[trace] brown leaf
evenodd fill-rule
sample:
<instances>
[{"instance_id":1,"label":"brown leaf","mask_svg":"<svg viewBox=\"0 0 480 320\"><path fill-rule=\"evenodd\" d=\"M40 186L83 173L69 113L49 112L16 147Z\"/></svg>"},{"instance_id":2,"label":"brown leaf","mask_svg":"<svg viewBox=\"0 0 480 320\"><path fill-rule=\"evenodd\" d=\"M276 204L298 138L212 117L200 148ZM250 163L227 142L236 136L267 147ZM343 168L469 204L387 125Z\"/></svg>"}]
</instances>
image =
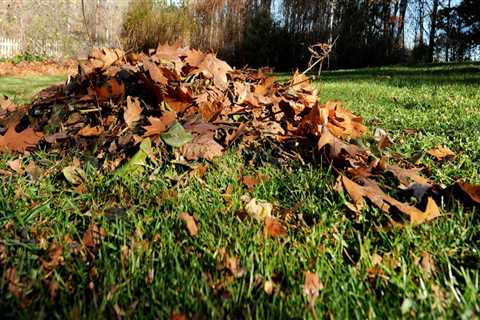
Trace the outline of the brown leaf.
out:
<instances>
[{"instance_id":1,"label":"brown leaf","mask_svg":"<svg viewBox=\"0 0 480 320\"><path fill-rule=\"evenodd\" d=\"M143 62L144 68L147 70L152 80L163 85L167 85L168 84L168 80L160 69L155 63L151 62L150 58L147 58L143 60Z\"/></svg>"},{"instance_id":2,"label":"brown leaf","mask_svg":"<svg viewBox=\"0 0 480 320\"><path fill-rule=\"evenodd\" d=\"M5 134L0 136L0 151L10 151L24 153L28 149L32 148L43 138L43 134L39 132L35 132L32 128L28 128L20 132L16 132L15 127L19 124L19 120L8 122L8 128Z\"/></svg>"},{"instance_id":3,"label":"brown leaf","mask_svg":"<svg viewBox=\"0 0 480 320\"><path fill-rule=\"evenodd\" d=\"M328 128L322 127L321 135L317 147L319 151L326 146L330 147L328 155L331 160L341 160L347 156L352 158L361 157L366 157L366 152L362 149L355 145L347 143L333 135Z\"/></svg>"},{"instance_id":4,"label":"brown leaf","mask_svg":"<svg viewBox=\"0 0 480 320\"><path fill-rule=\"evenodd\" d=\"M436 160L440 161L453 159L455 157L455 153L452 151L447 147L441 146L437 146L436 148L430 149L426 153L436 158Z\"/></svg>"},{"instance_id":5,"label":"brown leaf","mask_svg":"<svg viewBox=\"0 0 480 320\"><path fill-rule=\"evenodd\" d=\"M15 103L6 96L2 95L0 95L0 116L1 116L5 114L13 112L17 110L17 107Z\"/></svg>"},{"instance_id":6,"label":"brown leaf","mask_svg":"<svg viewBox=\"0 0 480 320\"><path fill-rule=\"evenodd\" d=\"M90 224L88 228L83 235L83 244L87 247L92 248L98 246L107 234L105 230L101 227L99 227L95 224Z\"/></svg>"},{"instance_id":7,"label":"brown leaf","mask_svg":"<svg viewBox=\"0 0 480 320\"><path fill-rule=\"evenodd\" d=\"M229 270L232 274L234 276L237 278L243 277L246 273L246 269L242 267L241 267L239 258L234 256L229 256L225 257L225 268Z\"/></svg>"},{"instance_id":8,"label":"brown leaf","mask_svg":"<svg viewBox=\"0 0 480 320\"><path fill-rule=\"evenodd\" d=\"M63 245L56 244L54 241L50 246L48 254L48 260L46 259L41 259L42 269L43 267L44 271L49 272L56 268L63 263L64 259L62 254L63 252Z\"/></svg>"},{"instance_id":9,"label":"brown leaf","mask_svg":"<svg viewBox=\"0 0 480 320\"><path fill-rule=\"evenodd\" d=\"M186 315L182 313L172 313L171 317L170 315L170 320L186 320L188 319Z\"/></svg>"},{"instance_id":10,"label":"brown leaf","mask_svg":"<svg viewBox=\"0 0 480 320\"><path fill-rule=\"evenodd\" d=\"M141 119L141 115L142 109L140 105L140 102L138 98L133 98L129 95L127 98L127 107L124 113L124 120L128 127L132 128L134 123L140 120Z\"/></svg>"},{"instance_id":11,"label":"brown leaf","mask_svg":"<svg viewBox=\"0 0 480 320\"><path fill-rule=\"evenodd\" d=\"M196 236L198 233L198 228L196 223L193 217L187 213L184 212L180 214L180 219L184 221L186 223L186 227L188 231L191 236Z\"/></svg>"},{"instance_id":12,"label":"brown leaf","mask_svg":"<svg viewBox=\"0 0 480 320\"><path fill-rule=\"evenodd\" d=\"M473 203L477 205L480 205L480 185L476 185L464 182L458 181L457 181L454 186L459 192L461 196L465 197L468 201Z\"/></svg>"},{"instance_id":13,"label":"brown leaf","mask_svg":"<svg viewBox=\"0 0 480 320\"><path fill-rule=\"evenodd\" d=\"M421 258L420 263L423 270L427 276L430 276L436 272L436 264L433 258L428 252L424 251L421 254Z\"/></svg>"},{"instance_id":14,"label":"brown leaf","mask_svg":"<svg viewBox=\"0 0 480 320\"><path fill-rule=\"evenodd\" d=\"M213 134L204 134L196 137L190 142L181 147L181 151L184 157L188 160L197 160L201 158L212 161L214 157L218 157L223 155L223 147L213 139Z\"/></svg>"},{"instance_id":15,"label":"brown leaf","mask_svg":"<svg viewBox=\"0 0 480 320\"><path fill-rule=\"evenodd\" d=\"M144 134L145 137L156 135L160 135L159 134L167 131L172 125L176 120L176 113L174 112L166 112L159 118L152 117L148 117L148 119L151 124L150 126L146 126L142 127L147 131Z\"/></svg>"},{"instance_id":16,"label":"brown leaf","mask_svg":"<svg viewBox=\"0 0 480 320\"><path fill-rule=\"evenodd\" d=\"M265 235L271 237L281 237L288 236L288 232L287 229L280 221L273 217L268 216L265 218L264 233Z\"/></svg>"},{"instance_id":17,"label":"brown leaf","mask_svg":"<svg viewBox=\"0 0 480 320\"><path fill-rule=\"evenodd\" d=\"M20 299L23 295L23 290L22 290L19 277L17 276L17 272L15 267L10 267L12 268L8 268L4 274L5 279L8 284L8 291L18 299Z\"/></svg>"},{"instance_id":18,"label":"brown leaf","mask_svg":"<svg viewBox=\"0 0 480 320\"><path fill-rule=\"evenodd\" d=\"M49 282L48 290L50 297L51 301L54 302L57 296L58 291L59 287L60 287L58 282L54 280L53 280Z\"/></svg>"},{"instance_id":19,"label":"brown leaf","mask_svg":"<svg viewBox=\"0 0 480 320\"><path fill-rule=\"evenodd\" d=\"M206 77L213 78L214 83L219 89L224 90L228 89L228 84L227 73L233 70L225 61L219 60L213 53L208 53L200 64L197 66L199 71Z\"/></svg>"},{"instance_id":20,"label":"brown leaf","mask_svg":"<svg viewBox=\"0 0 480 320\"><path fill-rule=\"evenodd\" d=\"M303 291L304 295L305 295L309 298L314 300L315 299L319 296L319 292L323 289L323 285L320 279L316 273L313 273L308 271L304 273L305 281L304 279Z\"/></svg>"},{"instance_id":21,"label":"brown leaf","mask_svg":"<svg viewBox=\"0 0 480 320\"><path fill-rule=\"evenodd\" d=\"M21 175L23 175L25 172L24 168L23 170L21 159L17 159L13 160L7 162L9 163L7 163L10 168L18 174Z\"/></svg>"},{"instance_id":22,"label":"brown leaf","mask_svg":"<svg viewBox=\"0 0 480 320\"><path fill-rule=\"evenodd\" d=\"M354 203L349 205L349 208L358 214L365 205L365 198L369 200L378 208L387 213L391 213L391 210L394 208L409 217L411 223L415 225L429 221L439 216L440 216L440 211L434 200L432 198L428 198L427 206L425 212L423 212L412 206L401 202L385 194L376 183L368 179L361 179L364 185L360 185L347 178L346 176L341 176L342 182L345 189L352 199Z\"/></svg>"},{"instance_id":23,"label":"brown leaf","mask_svg":"<svg viewBox=\"0 0 480 320\"><path fill-rule=\"evenodd\" d=\"M37 166L33 160L31 161L30 161L26 168L26 172L30 175L31 179L35 181L39 179L43 173L42 169L41 169Z\"/></svg>"},{"instance_id":24,"label":"brown leaf","mask_svg":"<svg viewBox=\"0 0 480 320\"><path fill-rule=\"evenodd\" d=\"M106 101L124 96L125 92L125 87L124 83L120 81L115 78L112 78L108 80L101 84L101 86L95 87L95 93L97 97L100 101Z\"/></svg>"},{"instance_id":25,"label":"brown leaf","mask_svg":"<svg viewBox=\"0 0 480 320\"><path fill-rule=\"evenodd\" d=\"M77 134L80 136L87 137L96 137L101 135L104 131L104 130L103 126L98 126L92 127L89 125L87 125L79 130Z\"/></svg>"}]
</instances>

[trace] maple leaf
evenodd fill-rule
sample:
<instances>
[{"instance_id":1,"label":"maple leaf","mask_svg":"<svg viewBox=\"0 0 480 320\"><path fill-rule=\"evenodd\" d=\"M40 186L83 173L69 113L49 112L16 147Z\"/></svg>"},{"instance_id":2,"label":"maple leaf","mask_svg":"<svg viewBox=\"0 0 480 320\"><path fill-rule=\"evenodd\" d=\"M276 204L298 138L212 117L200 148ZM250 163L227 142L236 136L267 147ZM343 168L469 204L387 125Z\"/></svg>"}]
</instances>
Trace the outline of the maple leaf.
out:
<instances>
[{"instance_id":1,"label":"maple leaf","mask_svg":"<svg viewBox=\"0 0 480 320\"><path fill-rule=\"evenodd\" d=\"M193 217L187 213L184 212L180 214L180 219L185 222L187 230L191 236L196 236L198 233L198 228L196 223Z\"/></svg>"},{"instance_id":2,"label":"maple leaf","mask_svg":"<svg viewBox=\"0 0 480 320\"><path fill-rule=\"evenodd\" d=\"M140 105L140 102L138 98L133 98L129 95L127 98L127 107L124 113L124 120L128 127L132 128L134 123L140 120L141 119L141 115L142 109Z\"/></svg>"},{"instance_id":3,"label":"maple leaf","mask_svg":"<svg viewBox=\"0 0 480 320\"><path fill-rule=\"evenodd\" d=\"M11 151L16 152L23 153L29 149L33 148L43 137L43 133L39 132L35 132L32 128L28 128L20 132L16 132L15 127L19 124L20 119L16 120L13 120L8 123L8 128L4 135L0 135L0 151Z\"/></svg>"},{"instance_id":4,"label":"maple leaf","mask_svg":"<svg viewBox=\"0 0 480 320\"><path fill-rule=\"evenodd\" d=\"M175 122L176 120L176 113L174 112L167 112L162 115L162 116L158 118L154 117L148 117L148 119L151 124L150 126L144 126L145 131L144 136L146 137L160 134L167 131Z\"/></svg>"}]
</instances>

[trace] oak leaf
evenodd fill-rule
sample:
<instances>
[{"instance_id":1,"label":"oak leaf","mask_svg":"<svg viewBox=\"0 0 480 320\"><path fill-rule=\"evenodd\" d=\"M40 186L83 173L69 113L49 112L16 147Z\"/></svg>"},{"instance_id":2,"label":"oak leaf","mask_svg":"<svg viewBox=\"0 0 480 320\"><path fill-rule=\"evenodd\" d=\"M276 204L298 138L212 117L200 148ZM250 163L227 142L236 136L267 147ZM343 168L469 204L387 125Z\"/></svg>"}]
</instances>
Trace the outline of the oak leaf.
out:
<instances>
[{"instance_id":1,"label":"oak leaf","mask_svg":"<svg viewBox=\"0 0 480 320\"><path fill-rule=\"evenodd\" d=\"M8 128L5 134L0 136L0 151L10 151L23 153L29 149L34 147L43 137L43 133L35 132L32 128L28 128L18 133L15 129L19 122L19 120L14 120L8 123Z\"/></svg>"}]
</instances>

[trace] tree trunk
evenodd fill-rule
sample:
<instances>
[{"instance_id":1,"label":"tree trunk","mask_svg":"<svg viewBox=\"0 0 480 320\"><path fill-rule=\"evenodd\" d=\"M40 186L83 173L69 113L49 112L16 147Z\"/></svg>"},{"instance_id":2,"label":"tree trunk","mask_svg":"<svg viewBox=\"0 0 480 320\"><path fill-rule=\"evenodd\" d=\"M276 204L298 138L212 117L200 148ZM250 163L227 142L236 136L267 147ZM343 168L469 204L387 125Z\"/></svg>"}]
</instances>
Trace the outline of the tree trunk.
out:
<instances>
[{"instance_id":1,"label":"tree trunk","mask_svg":"<svg viewBox=\"0 0 480 320\"><path fill-rule=\"evenodd\" d=\"M433 62L433 56L435 44L435 38L437 23L437 17L439 2L439 0L433 0L433 4L431 16L430 32L429 37L428 59L429 62Z\"/></svg>"}]
</instances>

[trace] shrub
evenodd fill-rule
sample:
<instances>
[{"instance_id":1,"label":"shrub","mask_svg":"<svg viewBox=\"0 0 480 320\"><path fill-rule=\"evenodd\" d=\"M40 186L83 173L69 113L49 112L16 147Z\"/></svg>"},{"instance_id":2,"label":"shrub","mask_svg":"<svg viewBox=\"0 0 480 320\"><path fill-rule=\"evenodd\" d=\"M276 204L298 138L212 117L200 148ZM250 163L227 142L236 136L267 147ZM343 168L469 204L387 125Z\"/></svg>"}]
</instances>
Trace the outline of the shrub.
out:
<instances>
[{"instance_id":1,"label":"shrub","mask_svg":"<svg viewBox=\"0 0 480 320\"><path fill-rule=\"evenodd\" d=\"M158 43L173 42L180 40L185 40L189 38L191 27L191 20L187 8L183 5L177 5L171 4L166 1L140 0L131 2L125 14L122 29L122 43L125 49L132 49L136 51L146 51L157 46Z\"/></svg>"}]
</instances>

